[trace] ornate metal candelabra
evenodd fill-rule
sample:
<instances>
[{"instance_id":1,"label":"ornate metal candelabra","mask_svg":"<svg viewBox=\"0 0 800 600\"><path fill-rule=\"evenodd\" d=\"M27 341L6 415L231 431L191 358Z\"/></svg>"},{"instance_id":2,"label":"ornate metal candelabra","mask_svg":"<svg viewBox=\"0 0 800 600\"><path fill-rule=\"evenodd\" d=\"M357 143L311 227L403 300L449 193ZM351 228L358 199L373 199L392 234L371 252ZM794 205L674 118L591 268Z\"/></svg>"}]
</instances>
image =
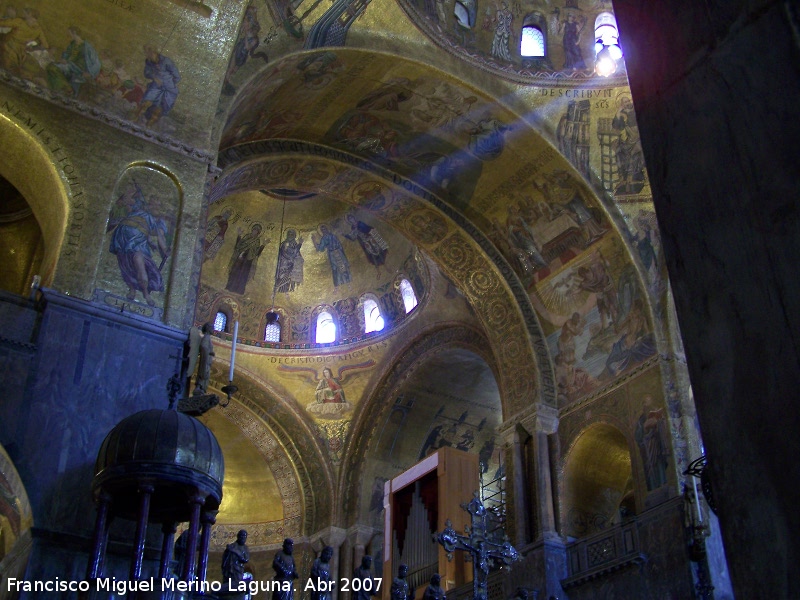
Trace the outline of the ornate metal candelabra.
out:
<instances>
[{"instance_id":1,"label":"ornate metal candelabra","mask_svg":"<svg viewBox=\"0 0 800 600\"><path fill-rule=\"evenodd\" d=\"M520 555L510 543L505 535L502 542L487 533L488 519L487 511L477 493L468 504L461 503L462 508L471 514L471 525L466 526L464 535L459 534L452 528L452 524L449 519L445 522L446 527L444 531L437 535L437 540L445 549L448 554L448 559L452 560L453 550L463 550L469 553L473 564L473 600L488 600L487 579L491 569L510 565L515 561L520 559Z\"/></svg>"}]
</instances>

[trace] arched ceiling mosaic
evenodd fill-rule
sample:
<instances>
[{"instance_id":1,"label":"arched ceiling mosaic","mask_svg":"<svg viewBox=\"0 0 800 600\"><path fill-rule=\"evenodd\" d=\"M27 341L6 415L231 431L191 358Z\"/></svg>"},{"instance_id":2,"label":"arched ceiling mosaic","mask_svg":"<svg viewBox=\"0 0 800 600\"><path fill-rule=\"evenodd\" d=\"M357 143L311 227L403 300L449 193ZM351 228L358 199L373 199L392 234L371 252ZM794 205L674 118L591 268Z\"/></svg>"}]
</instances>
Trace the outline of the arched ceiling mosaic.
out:
<instances>
[{"instance_id":1,"label":"arched ceiling mosaic","mask_svg":"<svg viewBox=\"0 0 800 600\"><path fill-rule=\"evenodd\" d=\"M368 297L381 304L387 325L405 316L398 290L399 277L412 281L421 305L429 286L428 275L417 263L415 246L397 230L386 227L371 214L329 196L318 196L315 191L281 189L277 191L248 191L227 196L211 208L205 244L201 300L198 313L213 320L213 309L231 309L231 317L239 320L239 336L264 341L265 314L273 308L281 314L282 326L292 329L284 334L284 340L293 344L313 343L314 311L323 307L334 311L339 320L339 339L357 338L363 334L364 311L359 303ZM316 189L316 182L332 177L334 167L325 160L305 162L295 173L294 184L300 185L305 181L310 189ZM298 165L288 161L273 168L293 169Z\"/></svg>"},{"instance_id":2,"label":"arched ceiling mosaic","mask_svg":"<svg viewBox=\"0 0 800 600\"><path fill-rule=\"evenodd\" d=\"M261 546L278 543L283 534L310 534L338 522L340 512L352 523L371 513L382 467L399 470L437 444L470 445L475 453L494 442L488 431L538 402L564 409L611 388L656 357L652 306L664 300L663 267L633 109L624 77L600 79L592 73L593 19L611 6L606 0L519 0L489 3L479 0L344 0L329 6L313 1L88 0L59 3L31 0L24 6L0 1L2 80L22 90L165 147L212 171L202 263L196 322L206 322L221 308L241 324L237 400L209 422L227 445L243 432L246 439L233 452L230 502L247 502L245 463L261 461L252 478L280 495L281 511L240 513L259 525L251 533ZM369 295L381 301L395 294L398 276L408 276L420 297L420 311L408 317L401 335L362 339L357 301ZM308 410L322 363L330 359L351 373L352 406L338 419L324 419ZM323 304L355 317L345 324L344 347L310 348L313 310ZM523 24L537 24L545 36L546 60L523 59L516 39ZM264 315L275 306L289 328L284 348L263 347ZM623 450L619 436L599 428L576 450L585 466L599 447ZM66 208L39 221L45 239L61 240L68 215ZM218 390L228 382L224 360L231 343L218 340L212 386ZM12 147L25 156L39 156L16 128ZM27 197L38 181L2 173ZM281 269L280 247L290 241L295 249L292 269ZM216 548L242 523L221 518ZM346 263L323 244L323 225L341 246ZM624 460L619 459L608 479L621 494ZM108 288L121 285L117 271L108 267ZM45 255L45 270L53 270L56 257ZM84 69L65 68L76 56ZM296 368L313 357L314 369ZM364 471L366 454L377 457Z\"/></svg>"}]
</instances>

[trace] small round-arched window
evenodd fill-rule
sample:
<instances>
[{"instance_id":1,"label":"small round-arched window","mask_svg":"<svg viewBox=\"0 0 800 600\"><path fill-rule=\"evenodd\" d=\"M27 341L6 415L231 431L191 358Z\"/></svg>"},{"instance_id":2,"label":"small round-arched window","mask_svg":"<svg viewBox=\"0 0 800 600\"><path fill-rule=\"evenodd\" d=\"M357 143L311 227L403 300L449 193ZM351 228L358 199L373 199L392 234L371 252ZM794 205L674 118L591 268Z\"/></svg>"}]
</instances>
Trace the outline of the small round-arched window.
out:
<instances>
[{"instance_id":1,"label":"small round-arched window","mask_svg":"<svg viewBox=\"0 0 800 600\"><path fill-rule=\"evenodd\" d=\"M317 316L315 336L315 343L330 343L335 341L336 339L337 328L332 315L327 311L322 311Z\"/></svg>"},{"instance_id":2,"label":"small round-arched window","mask_svg":"<svg viewBox=\"0 0 800 600\"><path fill-rule=\"evenodd\" d=\"M376 301L371 298L367 298L363 302L365 323L365 333L375 332L383 330L385 323L383 316L381 314L380 309Z\"/></svg>"},{"instance_id":3,"label":"small round-arched window","mask_svg":"<svg viewBox=\"0 0 800 600\"><path fill-rule=\"evenodd\" d=\"M213 329L216 331L223 332L227 331L227 326L228 318L226 314L222 311L217 311L214 321L213 325Z\"/></svg>"},{"instance_id":4,"label":"small round-arched window","mask_svg":"<svg viewBox=\"0 0 800 600\"><path fill-rule=\"evenodd\" d=\"M544 35L541 29L534 25L526 25L522 27L520 51L521 56L526 57L545 57L545 40Z\"/></svg>"},{"instance_id":5,"label":"small round-arched window","mask_svg":"<svg viewBox=\"0 0 800 600\"><path fill-rule=\"evenodd\" d=\"M265 330L265 341L275 343L280 342L281 326L277 321L272 323L267 324Z\"/></svg>"},{"instance_id":6,"label":"small round-arched window","mask_svg":"<svg viewBox=\"0 0 800 600\"><path fill-rule=\"evenodd\" d=\"M417 305L418 301L412 286L407 279L402 279L399 286L405 309L406 314L410 313Z\"/></svg>"}]
</instances>

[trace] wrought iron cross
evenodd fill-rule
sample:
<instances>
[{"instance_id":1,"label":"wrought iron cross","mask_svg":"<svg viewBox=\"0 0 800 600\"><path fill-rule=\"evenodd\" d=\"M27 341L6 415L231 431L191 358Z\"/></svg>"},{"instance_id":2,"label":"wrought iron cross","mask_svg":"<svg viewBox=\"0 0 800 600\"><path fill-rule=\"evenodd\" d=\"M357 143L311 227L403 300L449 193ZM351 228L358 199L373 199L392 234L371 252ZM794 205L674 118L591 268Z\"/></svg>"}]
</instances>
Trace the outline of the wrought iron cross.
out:
<instances>
[{"instance_id":1,"label":"wrought iron cross","mask_svg":"<svg viewBox=\"0 0 800 600\"><path fill-rule=\"evenodd\" d=\"M505 536L502 542L494 541L487 530L487 511L476 492L472 500L467 504L460 504L471 516L471 525L465 526L465 535L458 534L452 527L452 523L449 519L445 522L446 527L444 531L437 535L437 540L445 549L448 554L448 559L452 559L454 550L465 550L470 554L473 564L473 600L488 600L487 580L490 568L506 565L506 567L521 557Z\"/></svg>"}]
</instances>

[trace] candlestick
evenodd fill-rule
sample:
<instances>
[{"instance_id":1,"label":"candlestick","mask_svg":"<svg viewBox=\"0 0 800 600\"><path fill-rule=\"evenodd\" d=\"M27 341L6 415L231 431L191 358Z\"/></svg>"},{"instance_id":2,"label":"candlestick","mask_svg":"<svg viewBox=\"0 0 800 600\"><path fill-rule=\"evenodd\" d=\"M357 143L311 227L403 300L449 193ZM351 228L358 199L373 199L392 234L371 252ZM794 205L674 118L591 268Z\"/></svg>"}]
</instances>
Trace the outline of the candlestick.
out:
<instances>
[{"instance_id":1,"label":"candlestick","mask_svg":"<svg viewBox=\"0 0 800 600\"><path fill-rule=\"evenodd\" d=\"M697 513L698 517L698 522L702 523L703 520L697 485L695 477L690 475L693 485L694 496L695 500Z\"/></svg>"},{"instance_id":2,"label":"candlestick","mask_svg":"<svg viewBox=\"0 0 800 600\"><path fill-rule=\"evenodd\" d=\"M232 343L229 376L229 382L233 382L236 349L238 334L238 320L234 322L234 330Z\"/></svg>"}]
</instances>

